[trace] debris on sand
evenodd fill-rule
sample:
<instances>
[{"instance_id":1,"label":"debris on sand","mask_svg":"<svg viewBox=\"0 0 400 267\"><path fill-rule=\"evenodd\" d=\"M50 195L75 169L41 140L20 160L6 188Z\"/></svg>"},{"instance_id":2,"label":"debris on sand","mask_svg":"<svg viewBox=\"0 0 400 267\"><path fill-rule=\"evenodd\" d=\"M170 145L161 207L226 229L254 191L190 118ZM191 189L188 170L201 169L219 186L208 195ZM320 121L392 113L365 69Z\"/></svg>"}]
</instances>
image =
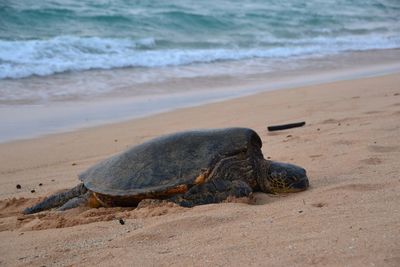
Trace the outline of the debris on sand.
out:
<instances>
[{"instance_id":1,"label":"debris on sand","mask_svg":"<svg viewBox=\"0 0 400 267\"><path fill-rule=\"evenodd\" d=\"M306 124L305 121L301 121L303 122L298 122L287 124L278 125L270 126L267 127L268 131L275 131L284 130L297 127L301 127L305 125Z\"/></svg>"}]
</instances>

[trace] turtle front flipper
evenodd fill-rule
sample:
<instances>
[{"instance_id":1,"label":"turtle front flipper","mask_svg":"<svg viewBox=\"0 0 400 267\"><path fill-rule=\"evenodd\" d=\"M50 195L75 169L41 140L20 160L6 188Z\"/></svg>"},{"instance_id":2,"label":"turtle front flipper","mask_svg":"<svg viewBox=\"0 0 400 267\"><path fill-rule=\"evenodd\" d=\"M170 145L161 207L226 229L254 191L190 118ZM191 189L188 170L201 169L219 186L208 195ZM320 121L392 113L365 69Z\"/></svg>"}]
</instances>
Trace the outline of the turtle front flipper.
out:
<instances>
[{"instance_id":1,"label":"turtle front flipper","mask_svg":"<svg viewBox=\"0 0 400 267\"><path fill-rule=\"evenodd\" d=\"M54 194L45 199L37 204L31 207L27 208L22 212L25 214L31 214L46 210L57 207L60 207L67 203L70 200L83 195L88 192L87 188L81 183L75 187L66 191L59 193Z\"/></svg>"},{"instance_id":2,"label":"turtle front flipper","mask_svg":"<svg viewBox=\"0 0 400 267\"><path fill-rule=\"evenodd\" d=\"M205 204L218 203L223 201L230 196L237 197L244 197L248 196L252 193L252 189L246 182L239 180L229 181L225 180L215 179L200 185L197 185L193 187L188 191L182 195L175 196L169 199L171 201L176 203L181 206L186 207L192 207L196 205L201 205Z\"/></svg>"}]
</instances>

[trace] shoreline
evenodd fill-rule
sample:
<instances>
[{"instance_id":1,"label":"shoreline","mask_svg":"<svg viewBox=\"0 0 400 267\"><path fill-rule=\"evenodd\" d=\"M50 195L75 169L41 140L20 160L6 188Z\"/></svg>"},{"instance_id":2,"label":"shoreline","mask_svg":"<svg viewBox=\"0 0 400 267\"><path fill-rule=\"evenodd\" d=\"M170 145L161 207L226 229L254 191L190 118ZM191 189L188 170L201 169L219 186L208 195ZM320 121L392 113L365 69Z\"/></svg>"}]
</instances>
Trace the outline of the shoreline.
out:
<instances>
[{"instance_id":1,"label":"shoreline","mask_svg":"<svg viewBox=\"0 0 400 267\"><path fill-rule=\"evenodd\" d=\"M182 108L193 107L210 103L218 102L273 90L280 90L339 81L349 80L386 75L400 72L400 62L388 59L392 54L397 55L400 50L390 50L388 51L363 52L332 56L325 58L307 59L308 63L300 68L296 69L263 74L263 73L233 77L226 76L214 77L203 77L188 79L180 79L160 84L149 84L140 90L147 93L135 97L124 92L109 94L91 100L87 99L77 99L73 101L58 101L41 104L9 105L0 106L0 120L5 129L0 134L0 143L36 138L50 134L74 131L82 129L132 120ZM158 88L164 93L152 93L151 89ZM387 56L382 60L373 60L383 54ZM332 60L339 63L329 68L329 64Z\"/></svg>"}]
</instances>

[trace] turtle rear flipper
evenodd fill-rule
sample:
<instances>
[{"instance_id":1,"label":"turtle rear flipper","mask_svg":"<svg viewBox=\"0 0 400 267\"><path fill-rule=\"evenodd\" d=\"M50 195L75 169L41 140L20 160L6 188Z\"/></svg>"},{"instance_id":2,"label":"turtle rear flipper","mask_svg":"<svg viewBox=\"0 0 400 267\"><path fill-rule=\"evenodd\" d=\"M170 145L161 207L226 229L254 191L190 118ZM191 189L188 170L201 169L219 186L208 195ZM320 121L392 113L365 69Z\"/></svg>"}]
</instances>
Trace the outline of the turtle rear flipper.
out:
<instances>
[{"instance_id":1,"label":"turtle rear flipper","mask_svg":"<svg viewBox=\"0 0 400 267\"><path fill-rule=\"evenodd\" d=\"M56 210L61 211L63 211L81 206L82 206L88 203L88 201L91 195L91 193L92 192L88 191L86 193L73 198L68 200L68 201Z\"/></svg>"},{"instance_id":2,"label":"turtle rear flipper","mask_svg":"<svg viewBox=\"0 0 400 267\"><path fill-rule=\"evenodd\" d=\"M193 187L183 195L173 197L169 200L176 203L181 206L186 207L192 207L196 205L201 205L215 203L219 203L225 200L230 196L237 197L245 197L249 196L252 192L251 187L245 182L240 180L236 180L232 181L216 179Z\"/></svg>"},{"instance_id":3,"label":"turtle rear flipper","mask_svg":"<svg viewBox=\"0 0 400 267\"><path fill-rule=\"evenodd\" d=\"M25 214L31 214L57 207L60 207L65 204L70 200L74 198L78 197L84 194L88 191L86 187L81 183L73 188L66 191L60 193L56 193L52 195L35 205L31 207L27 208L22 212Z\"/></svg>"}]
</instances>

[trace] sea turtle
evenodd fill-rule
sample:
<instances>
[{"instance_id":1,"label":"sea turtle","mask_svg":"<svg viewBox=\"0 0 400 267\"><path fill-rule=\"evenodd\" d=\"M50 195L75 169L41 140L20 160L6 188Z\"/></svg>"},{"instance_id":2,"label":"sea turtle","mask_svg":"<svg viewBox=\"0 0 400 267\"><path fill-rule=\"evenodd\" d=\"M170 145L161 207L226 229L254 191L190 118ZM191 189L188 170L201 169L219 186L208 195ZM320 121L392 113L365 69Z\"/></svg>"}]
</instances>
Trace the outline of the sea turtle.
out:
<instances>
[{"instance_id":1,"label":"sea turtle","mask_svg":"<svg viewBox=\"0 0 400 267\"><path fill-rule=\"evenodd\" d=\"M268 193L297 192L308 188L309 182L304 169L295 165L265 160L261 150L262 142L259 136L254 130L246 128L227 128L223 129L202 130L181 132L156 138L131 148L124 152L109 158L97 164L80 174L79 179L83 182L72 189L52 195L41 202L24 210L25 215L57 207L60 211L86 204L92 207L129 206L136 206L142 199L165 199L186 207L204 204L221 202L229 196L240 197L248 196L254 191L260 191Z\"/></svg>"}]
</instances>

